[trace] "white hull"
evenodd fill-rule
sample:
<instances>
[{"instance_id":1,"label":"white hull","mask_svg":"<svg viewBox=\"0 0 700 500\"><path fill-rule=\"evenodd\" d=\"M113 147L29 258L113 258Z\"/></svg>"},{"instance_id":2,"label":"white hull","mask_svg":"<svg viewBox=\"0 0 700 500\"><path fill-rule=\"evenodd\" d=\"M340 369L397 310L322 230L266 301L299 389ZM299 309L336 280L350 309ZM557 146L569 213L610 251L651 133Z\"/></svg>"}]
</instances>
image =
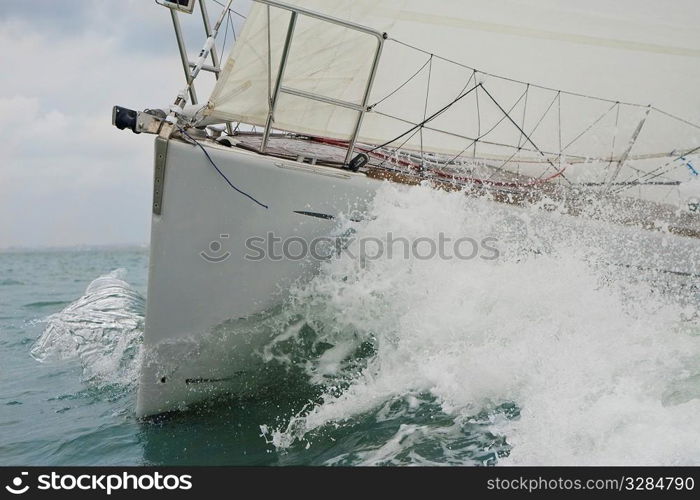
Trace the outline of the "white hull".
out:
<instances>
[{"instance_id":1,"label":"white hull","mask_svg":"<svg viewBox=\"0 0 700 500\"><path fill-rule=\"evenodd\" d=\"M214 161L233 183L270 207L265 209L232 189L216 171L199 148L177 140L170 140L167 147L161 215L153 213L152 222L147 309L144 342L145 355L140 378L136 412L138 416L148 416L182 408L219 392L255 390L254 384L246 374L255 369L253 352L266 340L252 336L243 319L263 312L280 303L290 284L311 269L310 264L288 259L251 261L246 258L246 238L272 233L279 238L297 236L307 240L327 234L336 224L331 220L294 212L311 212L333 216L362 208L381 183L359 174L328 167L310 165L218 146L206 146ZM209 248L212 241L220 242L221 248Z\"/></svg>"}]
</instances>

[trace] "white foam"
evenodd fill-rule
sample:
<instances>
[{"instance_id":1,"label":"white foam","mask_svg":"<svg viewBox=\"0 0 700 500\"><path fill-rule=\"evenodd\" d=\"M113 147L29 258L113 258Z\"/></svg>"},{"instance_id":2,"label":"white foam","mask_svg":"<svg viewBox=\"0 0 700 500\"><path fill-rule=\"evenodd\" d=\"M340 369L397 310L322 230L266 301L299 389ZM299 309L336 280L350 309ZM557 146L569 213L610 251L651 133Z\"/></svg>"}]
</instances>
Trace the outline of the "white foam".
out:
<instances>
[{"instance_id":1,"label":"white foam","mask_svg":"<svg viewBox=\"0 0 700 500\"><path fill-rule=\"evenodd\" d=\"M99 385L112 384L131 386L135 383L139 365L140 347L143 329L144 298L122 279L126 273L122 268L91 281L84 295L61 311L46 318L47 325L42 335L35 343L31 351L33 357L42 362L52 359L79 359L82 365L84 378L87 382Z\"/></svg>"},{"instance_id":2,"label":"white foam","mask_svg":"<svg viewBox=\"0 0 700 500\"><path fill-rule=\"evenodd\" d=\"M320 405L292 419L288 427L274 432L273 442L283 448L330 423L338 424L378 408L393 398L420 393L431 393L455 422L512 401L521 409L520 419L494 419L493 430L504 434L512 448L506 463L529 464L700 464L700 427L696 424L700 408L700 343L697 295L681 286L682 297L667 297L627 267L601 265L601 260L645 256L645 264L667 261L674 248L684 246L683 259L700 259L697 242L659 235L649 244L631 230L591 223L583 229L562 216L523 211L510 211L454 193L445 193L422 187L405 188L387 185L377 194L370 217L357 228L358 236L386 237L387 232L413 239L443 233L453 238L497 235L502 256L497 261L383 258L362 263L345 255L324 265L318 277L294 291L295 302L325 342L337 347L315 367L315 373L329 374L343 362L339 357L361 341L373 342L376 352L362 371L350 375L351 383L341 394L330 390ZM403 427L399 436L363 459L368 463L387 462L409 432L431 433L431 429Z\"/></svg>"}]
</instances>

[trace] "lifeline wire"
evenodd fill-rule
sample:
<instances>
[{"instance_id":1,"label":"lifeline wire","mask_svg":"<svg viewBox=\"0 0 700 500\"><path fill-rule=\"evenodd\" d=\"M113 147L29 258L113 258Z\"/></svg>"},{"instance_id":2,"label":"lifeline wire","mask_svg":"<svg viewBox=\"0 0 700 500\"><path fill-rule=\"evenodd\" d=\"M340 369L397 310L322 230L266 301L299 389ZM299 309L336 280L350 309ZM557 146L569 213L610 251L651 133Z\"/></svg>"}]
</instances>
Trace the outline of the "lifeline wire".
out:
<instances>
[{"instance_id":1,"label":"lifeline wire","mask_svg":"<svg viewBox=\"0 0 700 500\"><path fill-rule=\"evenodd\" d=\"M212 159L209 154L203 146L196 140L191 136L182 128L178 127L181 133L200 148L204 153L208 160L211 164L216 170L219 174L228 184L234 190L248 198L265 209L269 209L269 206L259 201L254 197L235 186L223 172L219 168Z\"/></svg>"}]
</instances>

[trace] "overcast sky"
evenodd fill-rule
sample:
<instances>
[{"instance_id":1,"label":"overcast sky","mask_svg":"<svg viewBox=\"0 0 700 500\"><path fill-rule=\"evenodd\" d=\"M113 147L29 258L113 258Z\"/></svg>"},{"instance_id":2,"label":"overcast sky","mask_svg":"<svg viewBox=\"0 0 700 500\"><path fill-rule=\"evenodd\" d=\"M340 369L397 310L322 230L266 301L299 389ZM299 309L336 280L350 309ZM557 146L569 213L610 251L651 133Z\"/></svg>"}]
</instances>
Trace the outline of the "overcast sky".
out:
<instances>
[{"instance_id":1,"label":"overcast sky","mask_svg":"<svg viewBox=\"0 0 700 500\"><path fill-rule=\"evenodd\" d=\"M62 2L41 0L0 0L0 126L0 248L15 246L27 247L84 245L147 244L149 237L153 136L120 131L111 126L111 106L117 104L136 109L167 106L183 85L184 80L168 10L149 0L71 0ZM181 15L193 59L204 41L200 17ZM214 2L209 2L211 18L218 14ZM200 93L207 96L204 86Z\"/></svg>"}]
</instances>

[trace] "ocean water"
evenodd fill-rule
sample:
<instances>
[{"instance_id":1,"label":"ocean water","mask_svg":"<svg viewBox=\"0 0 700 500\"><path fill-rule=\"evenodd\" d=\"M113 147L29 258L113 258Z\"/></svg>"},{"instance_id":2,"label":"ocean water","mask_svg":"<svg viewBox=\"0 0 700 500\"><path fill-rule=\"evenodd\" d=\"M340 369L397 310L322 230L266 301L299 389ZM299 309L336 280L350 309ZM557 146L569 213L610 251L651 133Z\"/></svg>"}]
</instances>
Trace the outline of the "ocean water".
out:
<instances>
[{"instance_id":1,"label":"ocean water","mask_svg":"<svg viewBox=\"0 0 700 500\"><path fill-rule=\"evenodd\" d=\"M292 288L289 300L261 321L277 333L259 354L275 378L253 398L223 397L158 422L139 422L133 414L144 317L148 258L147 249L99 249L4 251L0 260L0 465L127 465L132 464L311 465L700 464L700 247L696 241L667 235L649 243L636 230L581 227L561 216L534 211L511 212L471 200L458 193L444 193L421 187L387 187L379 192L366 219L351 226L354 235L381 238L389 232L413 240L427 236L496 238L499 251L498 259L354 258L346 254L321 265L317 276Z\"/></svg>"}]
</instances>

